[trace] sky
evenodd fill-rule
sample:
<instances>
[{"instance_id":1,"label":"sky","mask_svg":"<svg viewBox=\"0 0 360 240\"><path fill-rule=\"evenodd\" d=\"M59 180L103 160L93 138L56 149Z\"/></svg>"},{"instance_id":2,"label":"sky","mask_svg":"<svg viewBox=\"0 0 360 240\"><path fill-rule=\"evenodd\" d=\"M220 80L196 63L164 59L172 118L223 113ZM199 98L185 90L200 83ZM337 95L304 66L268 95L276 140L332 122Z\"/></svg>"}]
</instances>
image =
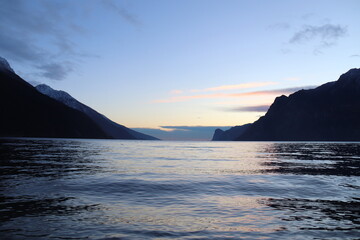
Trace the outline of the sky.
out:
<instances>
[{"instance_id":1,"label":"sky","mask_svg":"<svg viewBox=\"0 0 360 240\"><path fill-rule=\"evenodd\" d=\"M277 96L289 94L297 90L311 88L336 79L351 68L360 68L360 1L356 0L300 0L269 0L111 0L0 0L0 55L8 60L12 67L20 76L34 85L44 83L58 90L64 90L83 103L93 108L118 123L164 139L179 140L199 140L210 139L217 126L224 130L234 126L253 122L263 115Z\"/></svg>"}]
</instances>

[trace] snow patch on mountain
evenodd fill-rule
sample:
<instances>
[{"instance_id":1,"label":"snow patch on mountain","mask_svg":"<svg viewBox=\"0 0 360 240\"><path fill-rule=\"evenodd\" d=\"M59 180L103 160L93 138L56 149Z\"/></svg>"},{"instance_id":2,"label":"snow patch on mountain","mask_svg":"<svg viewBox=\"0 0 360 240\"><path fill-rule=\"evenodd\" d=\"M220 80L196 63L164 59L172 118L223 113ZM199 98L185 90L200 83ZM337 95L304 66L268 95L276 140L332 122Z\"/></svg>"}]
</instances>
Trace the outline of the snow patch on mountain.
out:
<instances>
[{"instance_id":1,"label":"snow patch on mountain","mask_svg":"<svg viewBox=\"0 0 360 240\"><path fill-rule=\"evenodd\" d=\"M99 113L93 109L83 104L64 91L55 90L48 86L44 84L36 85L36 88L39 92L60 102L72 108L82 112L88 116L96 123L101 127L104 132L116 139L135 139L154 140L158 139L148 135L146 135L141 133L125 127L112 121L105 116Z\"/></svg>"},{"instance_id":2,"label":"snow patch on mountain","mask_svg":"<svg viewBox=\"0 0 360 240\"><path fill-rule=\"evenodd\" d=\"M15 73L13 69L11 67L7 60L4 58L0 57L0 70L5 70Z\"/></svg>"},{"instance_id":3,"label":"snow patch on mountain","mask_svg":"<svg viewBox=\"0 0 360 240\"><path fill-rule=\"evenodd\" d=\"M36 89L43 94L48 96L58 101L63 103L68 106L72 108L80 111L86 113L88 110L85 106L78 101L69 94L67 92L59 90L55 90L49 86L45 84L41 84L36 86Z\"/></svg>"}]
</instances>

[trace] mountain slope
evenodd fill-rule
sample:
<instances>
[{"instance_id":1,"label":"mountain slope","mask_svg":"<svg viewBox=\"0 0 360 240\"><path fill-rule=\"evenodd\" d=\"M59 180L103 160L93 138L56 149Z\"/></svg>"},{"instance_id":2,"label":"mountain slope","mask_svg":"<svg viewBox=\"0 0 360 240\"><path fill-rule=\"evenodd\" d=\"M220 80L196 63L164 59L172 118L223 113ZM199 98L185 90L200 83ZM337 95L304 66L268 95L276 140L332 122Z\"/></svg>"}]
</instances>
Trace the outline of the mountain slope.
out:
<instances>
[{"instance_id":1,"label":"mountain slope","mask_svg":"<svg viewBox=\"0 0 360 240\"><path fill-rule=\"evenodd\" d=\"M15 73L13 69L12 69L10 65L7 61L7 60L1 57L0 58L0 71L9 72Z\"/></svg>"},{"instance_id":2,"label":"mountain slope","mask_svg":"<svg viewBox=\"0 0 360 240\"><path fill-rule=\"evenodd\" d=\"M5 137L44 137L67 138L111 138L106 134L87 116L83 113L67 106L51 98L40 93L32 86L26 82L15 73L5 59L1 58L0 65L0 136Z\"/></svg>"},{"instance_id":3,"label":"mountain slope","mask_svg":"<svg viewBox=\"0 0 360 240\"><path fill-rule=\"evenodd\" d=\"M45 84L41 84L37 86L36 85L36 89L43 94L48 96L58 101L63 103L68 106L84 113L88 116L109 136L116 139L130 139L151 140L157 140L157 138L144 134L135 131L125 127L125 126L117 124L98 112L80 102L67 93L62 91L55 90Z\"/></svg>"},{"instance_id":4,"label":"mountain slope","mask_svg":"<svg viewBox=\"0 0 360 240\"><path fill-rule=\"evenodd\" d=\"M360 69L352 69L340 76L338 81L328 83L314 89L308 90L301 90L292 94L288 97L284 96L278 97L270 107L266 115L255 122L241 135L236 140L267 141L347 141L360 141Z\"/></svg>"},{"instance_id":5,"label":"mountain slope","mask_svg":"<svg viewBox=\"0 0 360 240\"><path fill-rule=\"evenodd\" d=\"M220 129L216 129L213 136L212 141L233 141L237 139L245 130L249 128L251 124L244 124L246 125L236 126L231 128L225 131L224 131Z\"/></svg>"}]
</instances>

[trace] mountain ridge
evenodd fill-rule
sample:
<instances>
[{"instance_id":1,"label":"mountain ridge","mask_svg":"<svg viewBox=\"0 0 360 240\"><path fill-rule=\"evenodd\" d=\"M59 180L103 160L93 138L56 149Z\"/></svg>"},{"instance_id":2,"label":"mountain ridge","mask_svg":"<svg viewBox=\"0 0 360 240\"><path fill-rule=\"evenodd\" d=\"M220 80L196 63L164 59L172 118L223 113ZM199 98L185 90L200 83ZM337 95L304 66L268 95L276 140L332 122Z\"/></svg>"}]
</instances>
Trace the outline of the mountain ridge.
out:
<instances>
[{"instance_id":1,"label":"mountain ridge","mask_svg":"<svg viewBox=\"0 0 360 240\"><path fill-rule=\"evenodd\" d=\"M24 80L13 71L2 67L0 71L0 137L38 137L61 138L100 138L107 139L111 137L106 135L92 120L83 113L77 110L71 108L51 98L40 93L31 85Z\"/></svg>"},{"instance_id":2,"label":"mountain ridge","mask_svg":"<svg viewBox=\"0 0 360 240\"><path fill-rule=\"evenodd\" d=\"M42 84L36 88L17 75L6 59L0 57L0 113L2 117L0 119L0 137L36 137L59 138L80 138L111 139L109 138L121 139L158 140L157 138L144 134L135 131L112 121L106 117L80 102L64 91L58 91L53 89L46 85Z\"/></svg>"},{"instance_id":3,"label":"mountain ridge","mask_svg":"<svg viewBox=\"0 0 360 240\"><path fill-rule=\"evenodd\" d=\"M284 96L277 97L265 115L257 120L243 133L235 139L239 141L360 141L360 69L354 68L341 75L337 81L326 83L314 89L305 90L301 90L289 95L288 97Z\"/></svg>"},{"instance_id":4,"label":"mountain ridge","mask_svg":"<svg viewBox=\"0 0 360 240\"><path fill-rule=\"evenodd\" d=\"M149 135L144 134L128 128L122 125L116 123L97 111L84 104L80 102L76 99L66 92L61 90L55 90L49 86L45 84L40 84L36 86L37 90L43 94L63 103L68 106L84 113L97 123L100 127L105 133L113 138L118 139L148 140L158 140L158 139Z\"/></svg>"},{"instance_id":5,"label":"mountain ridge","mask_svg":"<svg viewBox=\"0 0 360 240\"><path fill-rule=\"evenodd\" d=\"M8 71L14 73L16 72L11 68L11 67L7 60L4 58L0 57L0 70L4 71Z\"/></svg>"},{"instance_id":6,"label":"mountain ridge","mask_svg":"<svg viewBox=\"0 0 360 240\"><path fill-rule=\"evenodd\" d=\"M220 129L216 129L213 136L212 141L233 141L245 131L251 124L245 124L243 125L231 127L230 129L224 131Z\"/></svg>"}]
</instances>

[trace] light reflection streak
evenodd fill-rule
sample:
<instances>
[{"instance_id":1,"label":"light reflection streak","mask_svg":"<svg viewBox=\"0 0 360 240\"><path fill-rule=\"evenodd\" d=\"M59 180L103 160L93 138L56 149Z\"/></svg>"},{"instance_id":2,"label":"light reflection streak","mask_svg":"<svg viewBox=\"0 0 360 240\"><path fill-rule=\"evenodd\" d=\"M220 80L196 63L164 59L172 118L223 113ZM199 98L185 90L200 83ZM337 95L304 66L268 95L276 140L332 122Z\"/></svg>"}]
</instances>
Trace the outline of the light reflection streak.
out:
<instances>
[{"instance_id":1,"label":"light reflection streak","mask_svg":"<svg viewBox=\"0 0 360 240\"><path fill-rule=\"evenodd\" d=\"M158 230L171 228L178 231L198 232L199 231L236 232L255 232L263 234L272 233L282 228L281 224L273 224L278 221L276 217L272 212L266 212L264 205L260 203L261 198L256 197L242 196L227 197L223 196L210 196L201 198L201 203L196 205L189 205L187 209L180 205L164 206L160 208L149 206L143 206L139 207L129 206L125 209L123 204L115 205L109 205L107 211L114 213L111 218L107 218L104 224L111 225L123 224L138 225L136 224L145 225L150 229L154 229ZM218 209L218 212L214 211L207 212L211 208ZM261 210L262 214L258 214Z\"/></svg>"}]
</instances>

